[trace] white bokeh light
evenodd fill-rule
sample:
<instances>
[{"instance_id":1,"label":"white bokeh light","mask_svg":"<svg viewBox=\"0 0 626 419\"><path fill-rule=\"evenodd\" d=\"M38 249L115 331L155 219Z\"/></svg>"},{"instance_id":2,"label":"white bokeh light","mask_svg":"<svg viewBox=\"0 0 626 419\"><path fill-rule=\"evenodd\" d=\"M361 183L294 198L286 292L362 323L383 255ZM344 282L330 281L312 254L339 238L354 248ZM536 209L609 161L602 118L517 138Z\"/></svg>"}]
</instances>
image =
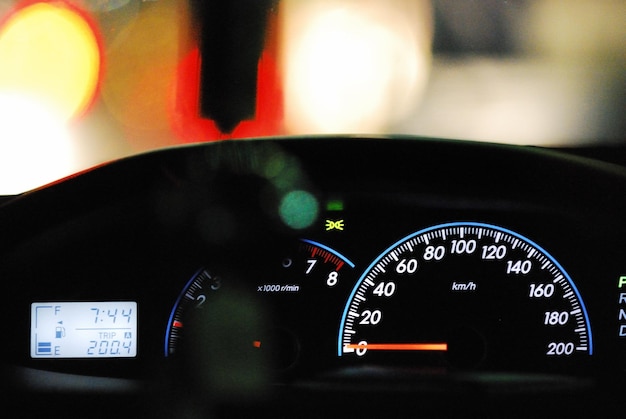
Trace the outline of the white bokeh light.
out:
<instances>
[{"instance_id":1,"label":"white bokeh light","mask_svg":"<svg viewBox=\"0 0 626 419\"><path fill-rule=\"evenodd\" d=\"M35 101L27 97L0 93L0 195L18 194L69 175L76 170L72 141L65 125L66 120L58 117Z\"/></svg>"},{"instance_id":2,"label":"white bokeh light","mask_svg":"<svg viewBox=\"0 0 626 419\"><path fill-rule=\"evenodd\" d=\"M393 122L405 116L418 102L427 79L430 62L431 14L426 2L395 0L359 2L348 0L334 1L284 1L283 56L283 69L285 80L285 121L289 133L381 133Z\"/></svg>"}]
</instances>

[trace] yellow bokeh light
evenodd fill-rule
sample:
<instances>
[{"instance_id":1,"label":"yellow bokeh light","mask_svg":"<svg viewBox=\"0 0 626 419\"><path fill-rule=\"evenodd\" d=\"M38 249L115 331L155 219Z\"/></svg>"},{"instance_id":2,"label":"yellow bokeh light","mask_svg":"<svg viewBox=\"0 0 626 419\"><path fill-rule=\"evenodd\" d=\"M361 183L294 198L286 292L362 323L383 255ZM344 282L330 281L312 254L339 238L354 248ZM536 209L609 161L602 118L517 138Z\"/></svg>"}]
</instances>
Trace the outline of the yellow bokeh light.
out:
<instances>
[{"instance_id":1,"label":"yellow bokeh light","mask_svg":"<svg viewBox=\"0 0 626 419\"><path fill-rule=\"evenodd\" d=\"M97 38L88 22L76 11L59 3L36 3L15 12L0 29L0 92L24 95L32 97L66 121L82 114L92 102L98 86L100 71L100 50Z\"/></svg>"}]
</instances>

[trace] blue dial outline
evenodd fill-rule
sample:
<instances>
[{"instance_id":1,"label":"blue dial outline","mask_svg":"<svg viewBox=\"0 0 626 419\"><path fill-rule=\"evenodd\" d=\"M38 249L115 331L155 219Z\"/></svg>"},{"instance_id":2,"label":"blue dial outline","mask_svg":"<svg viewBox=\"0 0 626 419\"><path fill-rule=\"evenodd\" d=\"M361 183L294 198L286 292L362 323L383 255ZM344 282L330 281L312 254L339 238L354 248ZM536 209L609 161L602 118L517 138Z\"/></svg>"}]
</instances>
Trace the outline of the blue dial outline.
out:
<instances>
[{"instance_id":1,"label":"blue dial outline","mask_svg":"<svg viewBox=\"0 0 626 419\"><path fill-rule=\"evenodd\" d=\"M375 259L363 272L354 286L344 308L340 324L338 336L338 357L343 356L343 333L346 319L349 307L358 289L366 276L379 261L391 251L402 243L407 241L417 236L422 235L435 230L462 226L477 227L491 229L513 236L527 243L537 249L545 256L562 272L575 294L583 312L587 329L588 337L588 354L593 355L593 343L591 327L587 310L583 300L576 286L568 273L553 256L540 246L533 241L522 235L506 228L487 223L473 222L452 222L431 226L410 234L397 241L382 252Z\"/></svg>"},{"instance_id":2,"label":"blue dial outline","mask_svg":"<svg viewBox=\"0 0 626 419\"><path fill-rule=\"evenodd\" d=\"M176 311L179 306L180 302L187 291L191 285L197 278L206 268L202 267L195 272L187 282L179 294L174 304L169 317L165 335L164 349L164 353L165 357L169 357L169 341L171 330L173 326L173 320Z\"/></svg>"}]
</instances>

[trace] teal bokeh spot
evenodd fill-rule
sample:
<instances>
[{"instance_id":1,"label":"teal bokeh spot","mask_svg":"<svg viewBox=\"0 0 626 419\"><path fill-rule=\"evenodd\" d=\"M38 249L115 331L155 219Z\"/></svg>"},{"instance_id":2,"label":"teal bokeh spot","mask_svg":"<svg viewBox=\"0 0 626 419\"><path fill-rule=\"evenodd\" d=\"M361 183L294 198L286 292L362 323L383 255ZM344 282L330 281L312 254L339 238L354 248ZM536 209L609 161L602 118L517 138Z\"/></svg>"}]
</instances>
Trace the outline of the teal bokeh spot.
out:
<instances>
[{"instance_id":1,"label":"teal bokeh spot","mask_svg":"<svg viewBox=\"0 0 626 419\"><path fill-rule=\"evenodd\" d=\"M295 229L303 229L312 225L317 218L319 211L319 205L317 199L309 192L301 190L297 190L287 193L282 199L279 210L282 220L289 226Z\"/></svg>"}]
</instances>

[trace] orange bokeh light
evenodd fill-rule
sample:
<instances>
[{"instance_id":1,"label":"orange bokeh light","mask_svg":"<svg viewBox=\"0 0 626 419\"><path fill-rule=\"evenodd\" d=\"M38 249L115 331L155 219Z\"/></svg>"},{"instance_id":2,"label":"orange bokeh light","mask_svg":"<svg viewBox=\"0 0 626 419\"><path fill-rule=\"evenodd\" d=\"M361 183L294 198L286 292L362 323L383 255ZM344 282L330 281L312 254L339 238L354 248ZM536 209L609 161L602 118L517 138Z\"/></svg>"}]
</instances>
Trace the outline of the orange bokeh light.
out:
<instances>
[{"instance_id":1,"label":"orange bokeh light","mask_svg":"<svg viewBox=\"0 0 626 419\"><path fill-rule=\"evenodd\" d=\"M102 68L102 49L95 25L87 15L69 3L57 1L51 2L29 1L21 4L0 23L0 94L5 93L15 94L26 97L49 109L58 118L67 121L83 115L94 101L98 91Z\"/></svg>"}]
</instances>

